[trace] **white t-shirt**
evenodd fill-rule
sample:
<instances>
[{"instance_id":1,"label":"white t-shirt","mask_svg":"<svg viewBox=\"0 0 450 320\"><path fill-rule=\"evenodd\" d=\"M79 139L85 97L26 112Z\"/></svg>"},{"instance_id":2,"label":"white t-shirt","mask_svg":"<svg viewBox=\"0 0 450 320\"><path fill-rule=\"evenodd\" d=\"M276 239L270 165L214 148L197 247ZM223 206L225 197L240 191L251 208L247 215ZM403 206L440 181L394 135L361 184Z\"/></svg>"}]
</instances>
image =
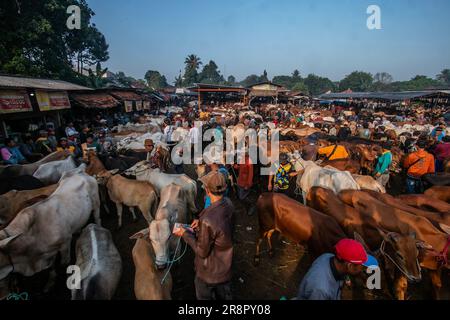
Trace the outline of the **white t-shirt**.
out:
<instances>
[{"instance_id":1,"label":"white t-shirt","mask_svg":"<svg viewBox=\"0 0 450 320\"><path fill-rule=\"evenodd\" d=\"M195 144L200 142L200 133L198 128L196 127L192 127L189 132L190 140L191 143Z\"/></svg>"}]
</instances>

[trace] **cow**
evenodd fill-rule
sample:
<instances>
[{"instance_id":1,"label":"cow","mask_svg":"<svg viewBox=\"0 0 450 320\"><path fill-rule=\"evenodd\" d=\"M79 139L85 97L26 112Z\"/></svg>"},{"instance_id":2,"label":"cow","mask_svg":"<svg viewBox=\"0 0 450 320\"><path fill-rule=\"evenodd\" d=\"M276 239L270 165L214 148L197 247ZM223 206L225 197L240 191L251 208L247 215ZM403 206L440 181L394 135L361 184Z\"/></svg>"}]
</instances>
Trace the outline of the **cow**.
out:
<instances>
[{"instance_id":1,"label":"cow","mask_svg":"<svg viewBox=\"0 0 450 320\"><path fill-rule=\"evenodd\" d=\"M110 231L96 224L88 224L83 230L76 243L76 264L81 270L80 289L72 288L72 300L108 300L112 299L121 276L122 270L122 262L121 257L115 245L114 245Z\"/></svg>"},{"instance_id":2,"label":"cow","mask_svg":"<svg viewBox=\"0 0 450 320\"><path fill-rule=\"evenodd\" d=\"M362 168L357 160L347 159L334 159L332 160L326 160L320 163L320 166L324 167L329 166L341 171L347 171L351 173L352 174L358 174Z\"/></svg>"},{"instance_id":3,"label":"cow","mask_svg":"<svg viewBox=\"0 0 450 320\"><path fill-rule=\"evenodd\" d=\"M47 163L40 165L38 169L33 173L33 176L41 181L46 185L54 184L58 182L64 172L69 171L76 168L76 165L74 161L73 157L69 157L64 160L55 161Z\"/></svg>"},{"instance_id":4,"label":"cow","mask_svg":"<svg viewBox=\"0 0 450 320\"><path fill-rule=\"evenodd\" d=\"M448 235L442 232L424 217L414 215L402 210L389 206L382 202L374 198L366 192L362 191L347 190L340 192L339 196L344 202L352 206L359 211L372 216L376 217L380 227L386 230L403 234L415 234L418 241L420 251L419 256L420 265L424 268L428 269L432 281L435 297L439 299L442 284L441 279L441 271L442 267L449 268L448 259L450 254L449 250L450 239ZM404 297L407 287L406 276L402 281L398 281L396 291L400 292L399 296ZM441 229L450 234L450 227L440 224Z\"/></svg>"},{"instance_id":5,"label":"cow","mask_svg":"<svg viewBox=\"0 0 450 320\"><path fill-rule=\"evenodd\" d=\"M360 190L359 186L348 171L341 171L329 166L323 168L315 164L312 164L305 161L302 162L300 158L296 160L306 168L298 173L296 182L298 189L299 187L302 191L304 203L306 203L306 198L307 194L312 187L318 186L330 189L337 193L343 190L351 189L354 190Z\"/></svg>"},{"instance_id":6,"label":"cow","mask_svg":"<svg viewBox=\"0 0 450 320\"><path fill-rule=\"evenodd\" d=\"M423 210L432 211L442 213L450 213L450 204L441 200L426 195L420 194L416 194L418 195L412 194L410 195L400 195L396 197L406 204Z\"/></svg>"},{"instance_id":7,"label":"cow","mask_svg":"<svg viewBox=\"0 0 450 320\"><path fill-rule=\"evenodd\" d=\"M52 266L58 253L61 253L61 264L68 264L70 257L70 246L73 233L79 232L93 214L96 223L100 225L100 219L98 189L97 183L95 179L83 173L74 173L63 177L57 188L48 198L20 211L7 227L0 231L0 280L8 276L13 271L28 277Z\"/></svg>"},{"instance_id":8,"label":"cow","mask_svg":"<svg viewBox=\"0 0 450 320\"><path fill-rule=\"evenodd\" d=\"M167 261L169 261L169 251L175 251L177 244L177 238L171 237L173 228L176 222L185 224L188 220L187 213L187 203L185 193L182 187L172 183L162 189L160 201L154 220L150 224L149 228L150 234L150 238L156 257L156 263L157 267L162 269L165 268Z\"/></svg>"},{"instance_id":9,"label":"cow","mask_svg":"<svg viewBox=\"0 0 450 320\"><path fill-rule=\"evenodd\" d=\"M148 228L147 228L131 236L130 239L137 239L132 251L133 259L136 271L135 274L134 289L135 295L137 300L171 300L172 280L171 273L167 270L158 270L155 265L153 257L153 248L148 238Z\"/></svg>"},{"instance_id":10,"label":"cow","mask_svg":"<svg viewBox=\"0 0 450 320\"><path fill-rule=\"evenodd\" d=\"M273 250L271 240L272 235L276 231L298 243L306 244L315 258L323 253L332 251L335 244L340 240L346 237L345 233L334 219L309 207L305 206L283 194L271 193L263 193L258 199L256 204L257 208L259 225L259 237L257 241L254 261L257 265L260 260L260 247L264 238L267 238L269 249L269 256L273 256Z\"/></svg>"},{"instance_id":11,"label":"cow","mask_svg":"<svg viewBox=\"0 0 450 320\"><path fill-rule=\"evenodd\" d=\"M362 241L368 248L368 252L375 252L379 251L385 259L385 269L395 281L399 281L400 278L394 275L400 271L410 279L417 281L421 279L420 267L417 262L418 256L418 250L416 246L416 240L413 234L404 235L394 232L383 231L376 218L359 211L341 201L341 199L330 190L318 187L314 187L310 191L307 198L308 205L319 211L331 216L335 219L346 233L348 237L352 237L356 234L363 239ZM395 296L400 299L404 298L401 292L395 291ZM398 270L392 268L394 263Z\"/></svg>"},{"instance_id":12,"label":"cow","mask_svg":"<svg viewBox=\"0 0 450 320\"><path fill-rule=\"evenodd\" d=\"M197 195L197 186L196 182L184 174L167 174L162 172L158 169L151 169L148 164L144 161L136 164L136 165L126 170L123 174L135 176L138 181L147 181L151 183L155 188L160 195L162 190L166 186L172 183L179 185L184 189L188 204L188 207L191 213L195 213L198 211L195 204L195 199Z\"/></svg>"},{"instance_id":13,"label":"cow","mask_svg":"<svg viewBox=\"0 0 450 320\"><path fill-rule=\"evenodd\" d=\"M63 160L72 154L68 151L58 151L50 154L38 161L30 164L20 165L9 165L1 167L0 174L1 179L9 177L14 177L26 175L30 176L38 169L40 165L54 161Z\"/></svg>"},{"instance_id":14,"label":"cow","mask_svg":"<svg viewBox=\"0 0 450 320\"><path fill-rule=\"evenodd\" d=\"M360 189L369 190L376 191L374 192L386 193L386 189L377 181L372 177L367 175L362 175L352 174L352 176L357 183L359 185Z\"/></svg>"},{"instance_id":15,"label":"cow","mask_svg":"<svg viewBox=\"0 0 450 320\"><path fill-rule=\"evenodd\" d=\"M30 175L23 175L25 176L20 176L0 178L0 194L6 193L12 190L31 190L44 187L45 185L38 179Z\"/></svg>"},{"instance_id":16,"label":"cow","mask_svg":"<svg viewBox=\"0 0 450 320\"><path fill-rule=\"evenodd\" d=\"M137 219L134 209L135 206L139 208L142 214L149 224L153 220L153 216L156 211L158 204L158 196L156 191L152 184L146 181L131 180L116 174L118 170L100 172L96 177L99 184L106 186L109 197L116 206L118 217L118 228L121 228L122 224L122 217L123 205L128 206L133 216L133 220Z\"/></svg>"},{"instance_id":17,"label":"cow","mask_svg":"<svg viewBox=\"0 0 450 320\"><path fill-rule=\"evenodd\" d=\"M450 186L433 186L425 191L424 194L427 196L444 201L448 203L450 202Z\"/></svg>"},{"instance_id":18,"label":"cow","mask_svg":"<svg viewBox=\"0 0 450 320\"><path fill-rule=\"evenodd\" d=\"M371 196L383 202L388 205L407 212L420 216L427 218L432 223L439 228L439 223L444 223L442 224L450 225L450 211L446 213L429 211L417 208L409 205L400 199L394 197L388 194L379 194L381 193L365 190L364 191L368 192Z\"/></svg>"},{"instance_id":19,"label":"cow","mask_svg":"<svg viewBox=\"0 0 450 320\"><path fill-rule=\"evenodd\" d=\"M33 190L26 190L22 191L12 190L6 194L0 195L0 228L5 226L10 223L17 214L24 208L31 205L29 201L37 198L42 199L46 198L52 194L56 189L58 185L56 184Z\"/></svg>"}]
</instances>

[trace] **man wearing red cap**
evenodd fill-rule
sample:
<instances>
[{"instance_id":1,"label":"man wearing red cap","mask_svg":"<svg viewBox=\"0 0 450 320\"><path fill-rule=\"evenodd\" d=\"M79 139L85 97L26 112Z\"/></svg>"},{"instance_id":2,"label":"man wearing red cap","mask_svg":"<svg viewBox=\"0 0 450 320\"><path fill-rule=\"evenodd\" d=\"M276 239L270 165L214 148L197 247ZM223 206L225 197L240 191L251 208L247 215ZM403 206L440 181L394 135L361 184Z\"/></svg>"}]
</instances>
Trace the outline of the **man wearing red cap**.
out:
<instances>
[{"instance_id":1,"label":"man wearing red cap","mask_svg":"<svg viewBox=\"0 0 450 320\"><path fill-rule=\"evenodd\" d=\"M307 273L301 282L297 296L299 300L341 300L341 291L344 280L347 275L356 275L362 272L364 266L379 266L375 258L367 254L363 246L357 241L350 239L342 239L335 245L335 255L328 253L322 255L316 259Z\"/></svg>"}]
</instances>

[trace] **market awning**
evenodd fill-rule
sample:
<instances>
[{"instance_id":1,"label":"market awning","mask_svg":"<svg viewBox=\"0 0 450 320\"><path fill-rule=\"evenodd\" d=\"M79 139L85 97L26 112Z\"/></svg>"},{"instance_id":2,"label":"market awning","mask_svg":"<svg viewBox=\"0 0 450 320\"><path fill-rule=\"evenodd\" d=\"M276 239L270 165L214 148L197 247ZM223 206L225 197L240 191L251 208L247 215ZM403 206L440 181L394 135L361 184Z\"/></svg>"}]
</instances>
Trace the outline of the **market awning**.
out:
<instances>
[{"instance_id":1,"label":"market awning","mask_svg":"<svg viewBox=\"0 0 450 320\"><path fill-rule=\"evenodd\" d=\"M111 95L104 93L87 93L83 94L71 94L70 98L83 107L88 108L101 108L103 109L108 108L112 108L117 106L121 103Z\"/></svg>"},{"instance_id":2,"label":"market awning","mask_svg":"<svg viewBox=\"0 0 450 320\"><path fill-rule=\"evenodd\" d=\"M114 97L121 100L126 101L136 101L143 100L143 98L138 94L134 92L128 91L111 91L110 94Z\"/></svg>"}]
</instances>

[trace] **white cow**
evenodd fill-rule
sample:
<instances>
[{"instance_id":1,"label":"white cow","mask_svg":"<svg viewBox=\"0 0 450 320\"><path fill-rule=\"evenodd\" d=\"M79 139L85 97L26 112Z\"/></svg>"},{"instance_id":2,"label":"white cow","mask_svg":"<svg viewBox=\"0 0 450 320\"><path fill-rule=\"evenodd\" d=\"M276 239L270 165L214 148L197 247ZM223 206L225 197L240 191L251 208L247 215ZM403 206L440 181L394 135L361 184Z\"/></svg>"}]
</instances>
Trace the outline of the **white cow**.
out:
<instances>
[{"instance_id":1,"label":"white cow","mask_svg":"<svg viewBox=\"0 0 450 320\"><path fill-rule=\"evenodd\" d=\"M321 187L330 189L337 194L338 193L343 190L360 190L359 186L348 171L341 171L330 166L322 167L310 161L305 161L301 158L296 160L304 169L300 170L296 180L297 187L301 189L303 197L304 203L306 203L306 195L312 187Z\"/></svg>"},{"instance_id":2,"label":"white cow","mask_svg":"<svg viewBox=\"0 0 450 320\"><path fill-rule=\"evenodd\" d=\"M149 181L153 185L160 195L164 187L165 187L173 183L181 186L185 192L189 210L193 213L198 212L195 204L195 200L197 193L197 186L195 181L184 174L167 174L162 172L158 169L154 169L150 168L148 164L144 161L138 163L132 167L123 172L126 174L136 176L136 179L142 181Z\"/></svg>"},{"instance_id":3,"label":"white cow","mask_svg":"<svg viewBox=\"0 0 450 320\"><path fill-rule=\"evenodd\" d=\"M66 172L77 168L73 158L71 156L64 160L55 161L47 163L40 165L38 169L34 172L33 176L41 181L46 185L54 184L58 182L62 176L64 172Z\"/></svg>"},{"instance_id":4,"label":"white cow","mask_svg":"<svg viewBox=\"0 0 450 320\"><path fill-rule=\"evenodd\" d=\"M154 219L149 225L150 238L156 257L155 261L158 268L164 268L170 257L169 252L176 249L178 238L174 237L169 241L175 222L186 224L187 220L187 201L185 193L182 187L172 183L162 189L160 202Z\"/></svg>"},{"instance_id":5,"label":"white cow","mask_svg":"<svg viewBox=\"0 0 450 320\"><path fill-rule=\"evenodd\" d=\"M61 180L57 189L48 198L20 211L7 227L0 231L0 281L13 271L26 276L30 276L52 266L58 253L61 253L61 264L68 264L70 259L70 247L72 235L80 230L88 221L93 212L96 224L100 224L100 204L97 181L92 177L84 173L79 174L69 174Z\"/></svg>"},{"instance_id":6,"label":"white cow","mask_svg":"<svg viewBox=\"0 0 450 320\"><path fill-rule=\"evenodd\" d=\"M110 231L96 224L90 224L84 228L76 244L76 265L80 267L81 271L81 278L80 289L72 289L72 300L108 300L112 299L121 276L122 270L122 261L119 252L114 244Z\"/></svg>"}]
</instances>

